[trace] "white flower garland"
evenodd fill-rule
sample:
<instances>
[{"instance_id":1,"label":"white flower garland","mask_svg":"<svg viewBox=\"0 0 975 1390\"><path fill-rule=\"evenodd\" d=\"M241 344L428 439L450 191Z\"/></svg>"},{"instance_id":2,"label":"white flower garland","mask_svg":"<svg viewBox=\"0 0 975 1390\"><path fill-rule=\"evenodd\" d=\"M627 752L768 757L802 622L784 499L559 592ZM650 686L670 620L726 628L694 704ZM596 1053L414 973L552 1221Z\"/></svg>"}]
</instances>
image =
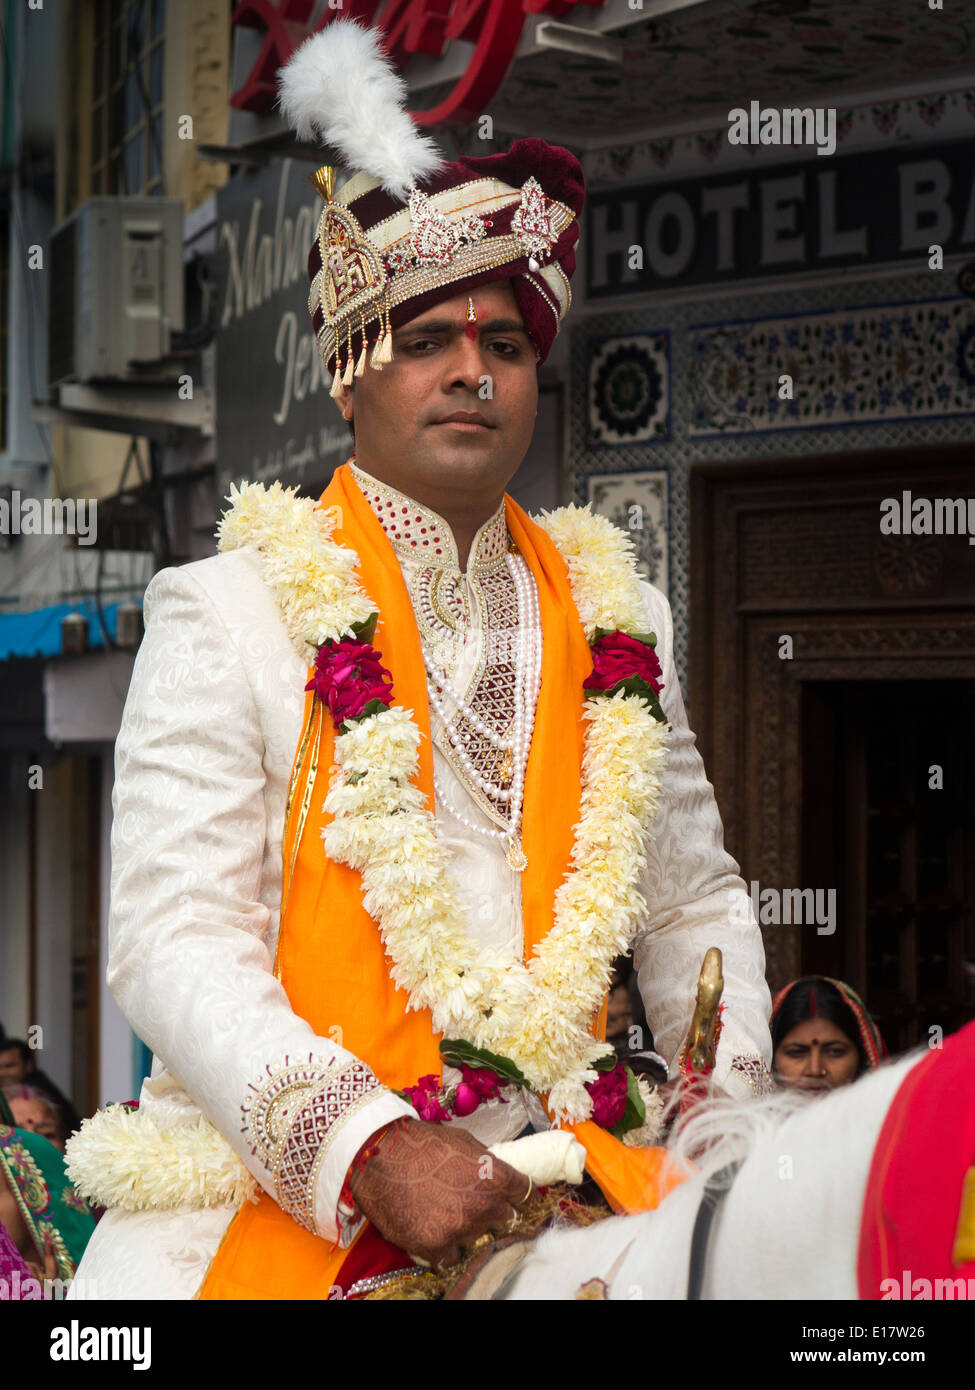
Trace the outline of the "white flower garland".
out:
<instances>
[{"instance_id":1,"label":"white flower garland","mask_svg":"<svg viewBox=\"0 0 975 1390\"><path fill-rule=\"evenodd\" d=\"M79 1131L66 1144L66 1171L77 1192L97 1205L130 1211L239 1205L253 1197L259 1185L221 1134L201 1115L193 1124L166 1124L144 1110L131 1111L125 1105L111 1105L83 1121Z\"/></svg>"},{"instance_id":2,"label":"white flower garland","mask_svg":"<svg viewBox=\"0 0 975 1390\"><path fill-rule=\"evenodd\" d=\"M585 699L586 736L582 768L581 806L567 876L555 895L553 925L527 967L509 954L474 943L433 817L412 780L417 773L420 732L409 712L395 705L335 736L336 770L323 808L335 818L321 833L328 856L361 872L364 906L377 923L392 966L392 978L409 996L408 1008L430 1010L435 1030L512 1059L536 1092L546 1092L557 1120L572 1123L589 1118L593 1104L585 1085L598 1077L591 1064L608 1050L588 1029L610 982L612 961L628 948L645 902L636 885L644 863L645 835L657 807L668 725L658 722L640 696L623 694ZM247 547L263 557L263 577L275 593L292 642L310 665L312 644L341 637L376 610L358 584L356 553L329 540L335 519L277 483L232 486L229 509L217 530L220 550ZM570 505L538 519L566 560L572 595L590 641L597 627L640 632L646 620L630 539L606 519Z\"/></svg>"},{"instance_id":3,"label":"white flower garland","mask_svg":"<svg viewBox=\"0 0 975 1390\"><path fill-rule=\"evenodd\" d=\"M201 1114L194 1123L166 1124L144 1107L134 1111L116 1103L83 1121L80 1129L66 1143L66 1172L77 1193L95 1205L126 1211L201 1209L225 1206L240 1207L246 1200L257 1200L259 1185L221 1133ZM570 1134L546 1131L490 1146L489 1151L540 1186L561 1182L580 1183L582 1179L586 1151Z\"/></svg>"}]
</instances>

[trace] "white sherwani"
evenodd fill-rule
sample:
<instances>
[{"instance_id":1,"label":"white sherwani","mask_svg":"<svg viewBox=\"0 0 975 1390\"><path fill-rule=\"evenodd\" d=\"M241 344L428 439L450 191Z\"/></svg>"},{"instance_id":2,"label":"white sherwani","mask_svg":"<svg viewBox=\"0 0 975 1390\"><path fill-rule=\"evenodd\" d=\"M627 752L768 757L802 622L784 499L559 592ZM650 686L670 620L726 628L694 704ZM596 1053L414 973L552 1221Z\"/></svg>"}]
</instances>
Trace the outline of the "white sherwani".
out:
<instances>
[{"instance_id":1,"label":"white sherwani","mask_svg":"<svg viewBox=\"0 0 975 1390\"><path fill-rule=\"evenodd\" d=\"M306 668L293 648L255 556L238 550L157 573L145 593L145 636L135 664L116 749L108 980L123 1012L155 1057L139 1110L175 1133L207 1116L265 1190L325 1240L349 1243L360 1219L339 1203L349 1163L370 1134L411 1107L376 1083L368 1066L295 1015L273 972L282 880L282 834L289 777L302 722ZM714 1077L732 1094L762 1085L771 1059L762 940L737 865L724 850L720 817L684 712L674 661L672 616L664 595L645 583L648 628L656 632L664 686L661 703L672 730L642 886L649 909L633 954L656 1049L674 1059L691 1016L698 970L708 946L723 949L726 1006ZM431 583L439 612L460 629L452 684L465 693L491 669L487 638L504 595L496 570L507 539L503 506L478 532L462 575L452 534L444 519L357 470L356 477L391 541L410 590L425 646L432 636ZM77 1293L95 1297L193 1298L236 1207L109 1212L100 1222L78 1270ZM522 954L521 875L507 865L503 845L470 828L492 826L443 752L440 720L432 718L435 772L447 804L436 805L437 829L452 852L452 870L469 895L471 933ZM329 1100L306 1169L306 1191L295 1201L295 1164L285 1193L272 1144L254 1128L299 1067ZM519 1097L506 1105L486 1104L461 1123L488 1144L547 1123L540 1107Z\"/></svg>"}]
</instances>

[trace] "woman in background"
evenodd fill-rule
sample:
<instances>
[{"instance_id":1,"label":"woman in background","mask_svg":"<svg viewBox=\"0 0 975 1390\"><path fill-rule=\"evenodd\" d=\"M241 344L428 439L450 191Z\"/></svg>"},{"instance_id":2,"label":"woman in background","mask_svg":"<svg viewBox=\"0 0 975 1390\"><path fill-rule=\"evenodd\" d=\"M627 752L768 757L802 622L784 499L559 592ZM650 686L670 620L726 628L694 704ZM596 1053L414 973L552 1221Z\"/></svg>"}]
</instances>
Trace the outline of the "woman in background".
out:
<instances>
[{"instance_id":1,"label":"woman in background","mask_svg":"<svg viewBox=\"0 0 975 1390\"><path fill-rule=\"evenodd\" d=\"M16 1083L3 1088L16 1127L36 1133L47 1139L63 1155L65 1147L65 1138L59 1108L46 1093L34 1086Z\"/></svg>"},{"instance_id":2,"label":"woman in background","mask_svg":"<svg viewBox=\"0 0 975 1390\"><path fill-rule=\"evenodd\" d=\"M74 1190L67 1176L63 1158L50 1142L38 1134L2 1122L11 1113L5 1101L0 1106L0 1222L35 1277L66 1281L72 1278L94 1228L94 1221L88 1205Z\"/></svg>"},{"instance_id":3,"label":"woman in background","mask_svg":"<svg viewBox=\"0 0 975 1390\"><path fill-rule=\"evenodd\" d=\"M877 1067L888 1055L886 1045L858 995L844 982L820 975L808 975L794 981L778 992L773 1000L771 1022L773 1053L773 1071L777 1083L815 1094L824 1094L837 1087L851 1082L868 1070Z\"/></svg>"}]
</instances>

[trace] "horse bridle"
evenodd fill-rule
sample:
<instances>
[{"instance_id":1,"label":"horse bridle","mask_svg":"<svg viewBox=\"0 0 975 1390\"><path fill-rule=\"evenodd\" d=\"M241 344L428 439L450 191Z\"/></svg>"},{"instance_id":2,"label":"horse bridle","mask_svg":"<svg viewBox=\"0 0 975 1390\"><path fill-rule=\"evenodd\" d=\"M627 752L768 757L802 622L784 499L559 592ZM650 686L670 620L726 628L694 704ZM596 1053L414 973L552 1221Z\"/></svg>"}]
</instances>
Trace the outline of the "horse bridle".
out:
<instances>
[{"instance_id":1,"label":"horse bridle","mask_svg":"<svg viewBox=\"0 0 975 1390\"><path fill-rule=\"evenodd\" d=\"M729 1190L743 1160L737 1160L714 1173L706 1181L692 1232L686 1297L688 1301L700 1301L704 1279L712 1224L718 1208Z\"/></svg>"},{"instance_id":2,"label":"horse bridle","mask_svg":"<svg viewBox=\"0 0 975 1390\"><path fill-rule=\"evenodd\" d=\"M742 1160L736 1160L717 1171L706 1180L692 1231L686 1300L700 1302L706 1268L706 1262L712 1224L717 1211L741 1166ZM534 1240L522 1240L524 1249L513 1265L503 1270L501 1279L487 1292L476 1295L495 1301L504 1300L521 1272L521 1262L532 1252ZM614 1265L618 1266L630 1247L628 1246ZM611 1282L612 1274L607 1271L605 1283ZM483 1274L486 1265L478 1274Z\"/></svg>"}]
</instances>

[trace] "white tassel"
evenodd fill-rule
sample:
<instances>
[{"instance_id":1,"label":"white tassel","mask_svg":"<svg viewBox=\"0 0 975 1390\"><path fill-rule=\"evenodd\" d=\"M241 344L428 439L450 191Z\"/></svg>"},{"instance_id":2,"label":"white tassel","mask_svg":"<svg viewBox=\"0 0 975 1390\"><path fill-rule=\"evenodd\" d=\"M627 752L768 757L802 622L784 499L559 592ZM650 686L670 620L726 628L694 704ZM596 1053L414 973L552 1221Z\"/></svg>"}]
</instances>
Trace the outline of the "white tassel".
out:
<instances>
[{"instance_id":1,"label":"white tassel","mask_svg":"<svg viewBox=\"0 0 975 1390\"><path fill-rule=\"evenodd\" d=\"M279 107L300 139L310 141L316 136L337 153L350 171L363 171L380 180L384 189L393 196L404 200L410 190L442 165L444 157L430 138L422 134L407 112L407 87L381 49L378 33L351 20L336 20L303 42L279 73Z\"/></svg>"},{"instance_id":2,"label":"white tassel","mask_svg":"<svg viewBox=\"0 0 975 1390\"><path fill-rule=\"evenodd\" d=\"M372 357L372 365L380 368L393 360L392 335L391 330L387 330L379 343L378 341Z\"/></svg>"},{"instance_id":3,"label":"white tassel","mask_svg":"<svg viewBox=\"0 0 975 1390\"><path fill-rule=\"evenodd\" d=\"M346 367L341 379L341 384L347 387L352 385L354 370L354 362L350 349Z\"/></svg>"},{"instance_id":4,"label":"white tassel","mask_svg":"<svg viewBox=\"0 0 975 1390\"><path fill-rule=\"evenodd\" d=\"M364 374L367 356L365 335L363 335L363 345L358 358L354 374L356 377L360 377Z\"/></svg>"},{"instance_id":5,"label":"white tassel","mask_svg":"<svg viewBox=\"0 0 975 1390\"><path fill-rule=\"evenodd\" d=\"M329 394L333 398L337 398L341 391L343 383L340 368L340 361L337 355Z\"/></svg>"}]
</instances>

